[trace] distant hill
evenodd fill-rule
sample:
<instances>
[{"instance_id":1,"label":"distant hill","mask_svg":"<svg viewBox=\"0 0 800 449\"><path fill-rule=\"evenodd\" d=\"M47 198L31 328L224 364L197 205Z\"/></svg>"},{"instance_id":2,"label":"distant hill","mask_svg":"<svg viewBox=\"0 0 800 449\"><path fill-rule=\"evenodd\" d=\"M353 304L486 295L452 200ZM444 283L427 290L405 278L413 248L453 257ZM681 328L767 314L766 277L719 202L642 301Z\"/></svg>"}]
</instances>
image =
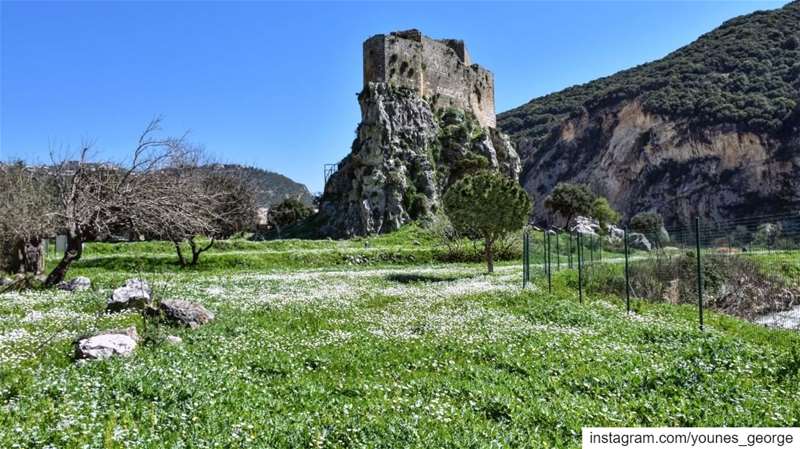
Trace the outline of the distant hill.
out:
<instances>
[{"instance_id":1,"label":"distant hill","mask_svg":"<svg viewBox=\"0 0 800 449\"><path fill-rule=\"evenodd\" d=\"M277 173L258 168L232 164L214 164L206 166L206 168L239 176L251 182L258 192L258 199L259 207L268 207L279 203L285 199L290 198L295 198L310 206L313 204L313 196L306 186L300 183L296 182L285 176Z\"/></svg>"},{"instance_id":2,"label":"distant hill","mask_svg":"<svg viewBox=\"0 0 800 449\"><path fill-rule=\"evenodd\" d=\"M549 193L558 181L589 183L595 191L608 196L614 206L629 216L643 209L660 209L671 224L684 223L696 213L714 219L769 212L800 204L800 86L800 0L776 10L762 11L732 19L699 39L659 60L540 98L498 116L498 126L515 140L523 162L522 183L538 200Z\"/></svg>"},{"instance_id":3,"label":"distant hill","mask_svg":"<svg viewBox=\"0 0 800 449\"><path fill-rule=\"evenodd\" d=\"M314 198L306 186L280 174L263 169L235 164L210 164L203 167L204 169L222 172L247 180L257 191L258 207L267 207L279 203L288 198L295 198L309 206L313 206ZM107 163L87 163L86 166L98 168L112 168L115 166ZM77 169L79 161L67 161L65 167L69 170ZM49 173L53 167L46 165L32 167ZM0 162L0 168L6 163Z\"/></svg>"}]
</instances>

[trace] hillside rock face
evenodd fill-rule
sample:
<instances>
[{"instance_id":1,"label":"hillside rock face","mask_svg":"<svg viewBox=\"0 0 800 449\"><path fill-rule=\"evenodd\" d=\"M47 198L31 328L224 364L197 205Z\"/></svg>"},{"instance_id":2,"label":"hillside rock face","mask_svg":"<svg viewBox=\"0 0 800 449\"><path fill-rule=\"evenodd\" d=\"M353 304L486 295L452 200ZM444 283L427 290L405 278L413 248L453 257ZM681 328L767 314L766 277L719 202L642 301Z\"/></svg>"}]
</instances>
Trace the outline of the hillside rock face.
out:
<instances>
[{"instance_id":1,"label":"hillside rock face","mask_svg":"<svg viewBox=\"0 0 800 449\"><path fill-rule=\"evenodd\" d=\"M492 90L478 96L485 99L487 95L493 99L493 87L490 76L460 76L464 73L484 74L484 70L464 65L469 59L463 44L453 41L435 41L415 32L404 32L390 37L370 38L364 49L374 48L379 43L390 42L381 53L381 69L365 70L365 87L359 96L362 118L350 154L338 164L338 169L327 181L317 217L322 235L337 237L392 232L409 221L428 217L439 209L441 196L449 185L464 174L483 169L494 169L514 178L519 177L520 162L510 138L487 124L494 124L493 102L473 100L474 87ZM462 70L461 75L452 79L425 80L425 70L413 70L414 65L406 62L404 58L414 61L420 68L446 63ZM437 88L445 85L450 96L435 94ZM415 77L413 82L399 82L399 75ZM364 55L366 67L372 64L368 53ZM397 54L386 54L394 48L404 49ZM429 65L425 63L427 57L435 58ZM467 92L461 95L459 88Z\"/></svg>"},{"instance_id":2,"label":"hillside rock face","mask_svg":"<svg viewBox=\"0 0 800 449\"><path fill-rule=\"evenodd\" d=\"M371 84L361 95L362 121L358 128L351 154L339 163L339 170L331 177L326 185L320 212L330 218L322 232L327 235L360 235L372 232L387 232L396 229L411 218L403 199L411 186L424 195L419 206L427 211L438 201L434 163L431 153L439 130L432 111L424 101L415 95L396 93L386 84Z\"/></svg>"},{"instance_id":3,"label":"hillside rock face","mask_svg":"<svg viewBox=\"0 0 800 449\"><path fill-rule=\"evenodd\" d=\"M522 147L528 157L522 180L525 189L540 197L547 195L558 182L567 181L588 184L596 192L606 196L613 205L629 217L641 210L659 210L671 225L688 225L696 214L711 220L776 212L797 204L800 199L800 129L796 122L787 130L786 139L764 133L738 130L736 126L720 125L692 130L685 122L646 112L638 101L632 100L566 120L539 151Z\"/></svg>"},{"instance_id":4,"label":"hillside rock face","mask_svg":"<svg viewBox=\"0 0 800 449\"><path fill-rule=\"evenodd\" d=\"M607 196L613 206L628 218L640 211L655 210L663 214L668 226L688 226L696 214L710 221L783 212L800 206L800 2L795 1L778 10L757 13L734 19L663 59L535 100L498 117L498 126L513 137L523 160L522 185L538 200L549 194L558 182L587 183L595 193ZM547 211L537 207L537 218L547 220Z\"/></svg>"},{"instance_id":5,"label":"hillside rock face","mask_svg":"<svg viewBox=\"0 0 800 449\"><path fill-rule=\"evenodd\" d=\"M520 170L519 158L508 137L491 128L482 129L469 115L458 110L449 110L439 117L434 113L427 101L404 89L397 89L386 83L370 83L360 95L362 118L351 152L339 165L338 171L331 176L326 186L320 211L326 222L321 230L323 234L337 237L394 231L407 222L424 217L437 211L442 193L455 179L474 168L494 168L511 177L517 177Z\"/></svg>"}]
</instances>

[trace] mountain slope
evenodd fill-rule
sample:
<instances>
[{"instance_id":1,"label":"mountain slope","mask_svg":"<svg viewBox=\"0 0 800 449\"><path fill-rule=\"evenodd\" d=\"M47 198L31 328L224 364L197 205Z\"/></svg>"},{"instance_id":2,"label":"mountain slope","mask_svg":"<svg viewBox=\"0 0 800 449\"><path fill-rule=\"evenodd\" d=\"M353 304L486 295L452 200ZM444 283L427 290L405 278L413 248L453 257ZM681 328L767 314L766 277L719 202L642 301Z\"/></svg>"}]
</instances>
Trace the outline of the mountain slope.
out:
<instances>
[{"instance_id":1,"label":"mountain slope","mask_svg":"<svg viewBox=\"0 0 800 449\"><path fill-rule=\"evenodd\" d=\"M498 126L515 140L524 165L520 181L538 199L549 193L558 181L588 182L596 192L607 195L614 206L629 216L642 209L659 209L672 225L687 222L695 213L713 219L779 210L800 201L800 116L800 1L795 1L778 10L758 12L734 19L662 59L543 97L498 116Z\"/></svg>"},{"instance_id":2,"label":"mountain slope","mask_svg":"<svg viewBox=\"0 0 800 449\"><path fill-rule=\"evenodd\" d=\"M283 175L263 169L233 164L212 164L205 168L230 174L241 177L252 184L253 188L257 190L256 196L259 207L269 207L279 203L285 199L290 198L294 198L298 199L310 207L313 203L313 196L305 185L294 181Z\"/></svg>"}]
</instances>

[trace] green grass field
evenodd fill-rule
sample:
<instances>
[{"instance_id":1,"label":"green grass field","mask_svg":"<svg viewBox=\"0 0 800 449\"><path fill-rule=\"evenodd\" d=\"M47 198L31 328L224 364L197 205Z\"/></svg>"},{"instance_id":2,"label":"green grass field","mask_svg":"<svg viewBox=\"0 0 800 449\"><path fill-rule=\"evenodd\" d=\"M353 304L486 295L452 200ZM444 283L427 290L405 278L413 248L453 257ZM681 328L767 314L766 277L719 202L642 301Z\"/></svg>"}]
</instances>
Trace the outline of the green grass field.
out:
<instances>
[{"instance_id":1,"label":"green grass field","mask_svg":"<svg viewBox=\"0 0 800 449\"><path fill-rule=\"evenodd\" d=\"M93 244L69 276L87 275L95 281L94 290L78 294L43 291L0 295L0 448L298 448L432 448L579 447L581 426L800 426L800 334L768 329L730 317L708 313L706 333L698 331L694 307L634 302L634 315L626 316L621 298L591 293L583 304L578 303L575 272L556 272L552 295L539 275L532 288L522 291L519 261L501 262L494 275L485 275L481 264L447 264L436 261L434 241L419 230L405 230L405 234L345 242L328 241L226 242L205 256L197 269L177 270L169 243ZM164 326L146 327L137 313L102 314L109 292L128 278L141 276L150 282L157 298L182 298L200 302L217 314L216 320L196 330ZM147 339L132 357L82 363L72 361L72 340L83 333L135 324ZM178 347L162 341L167 334L183 337ZM367 263L350 265L346 256L366 256ZM415 258L381 258L375 254L407 254Z\"/></svg>"}]
</instances>

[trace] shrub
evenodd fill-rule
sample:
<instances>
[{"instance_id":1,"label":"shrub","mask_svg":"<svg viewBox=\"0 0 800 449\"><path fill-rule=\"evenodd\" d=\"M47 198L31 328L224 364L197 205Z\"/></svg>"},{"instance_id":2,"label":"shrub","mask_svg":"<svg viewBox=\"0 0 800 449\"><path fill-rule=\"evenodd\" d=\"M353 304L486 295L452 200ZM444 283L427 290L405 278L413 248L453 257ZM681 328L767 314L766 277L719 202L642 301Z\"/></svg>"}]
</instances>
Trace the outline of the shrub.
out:
<instances>
[{"instance_id":1,"label":"shrub","mask_svg":"<svg viewBox=\"0 0 800 449\"><path fill-rule=\"evenodd\" d=\"M661 248L664 243L668 242L669 237L664 228L664 221L660 214L653 212L640 212L633 217L630 222L630 228L634 231L645 235L651 242L655 243L657 248Z\"/></svg>"},{"instance_id":2,"label":"shrub","mask_svg":"<svg viewBox=\"0 0 800 449\"><path fill-rule=\"evenodd\" d=\"M269 223L275 227L280 234L281 228L294 224L311 216L313 210L300 201L294 198L288 198L270 210L268 216Z\"/></svg>"},{"instance_id":3,"label":"shrub","mask_svg":"<svg viewBox=\"0 0 800 449\"><path fill-rule=\"evenodd\" d=\"M620 214L613 209L606 198L598 196L595 199L592 206L592 217L597 220L601 228L605 231L609 225L613 225L619 222L620 218Z\"/></svg>"},{"instance_id":4,"label":"shrub","mask_svg":"<svg viewBox=\"0 0 800 449\"><path fill-rule=\"evenodd\" d=\"M544 206L553 212L561 215L565 220L565 227L568 227L573 218L579 215L591 216L593 212L595 197L591 191L586 186L577 184L565 183L559 183L545 200Z\"/></svg>"},{"instance_id":5,"label":"shrub","mask_svg":"<svg viewBox=\"0 0 800 449\"><path fill-rule=\"evenodd\" d=\"M497 242L510 232L522 228L531 210L531 201L527 194L516 181L494 172L482 172L475 175L469 175L456 182L446 193L444 197L445 210L456 231L464 235L483 239L485 257L488 272L493 272L494 247Z\"/></svg>"}]
</instances>

